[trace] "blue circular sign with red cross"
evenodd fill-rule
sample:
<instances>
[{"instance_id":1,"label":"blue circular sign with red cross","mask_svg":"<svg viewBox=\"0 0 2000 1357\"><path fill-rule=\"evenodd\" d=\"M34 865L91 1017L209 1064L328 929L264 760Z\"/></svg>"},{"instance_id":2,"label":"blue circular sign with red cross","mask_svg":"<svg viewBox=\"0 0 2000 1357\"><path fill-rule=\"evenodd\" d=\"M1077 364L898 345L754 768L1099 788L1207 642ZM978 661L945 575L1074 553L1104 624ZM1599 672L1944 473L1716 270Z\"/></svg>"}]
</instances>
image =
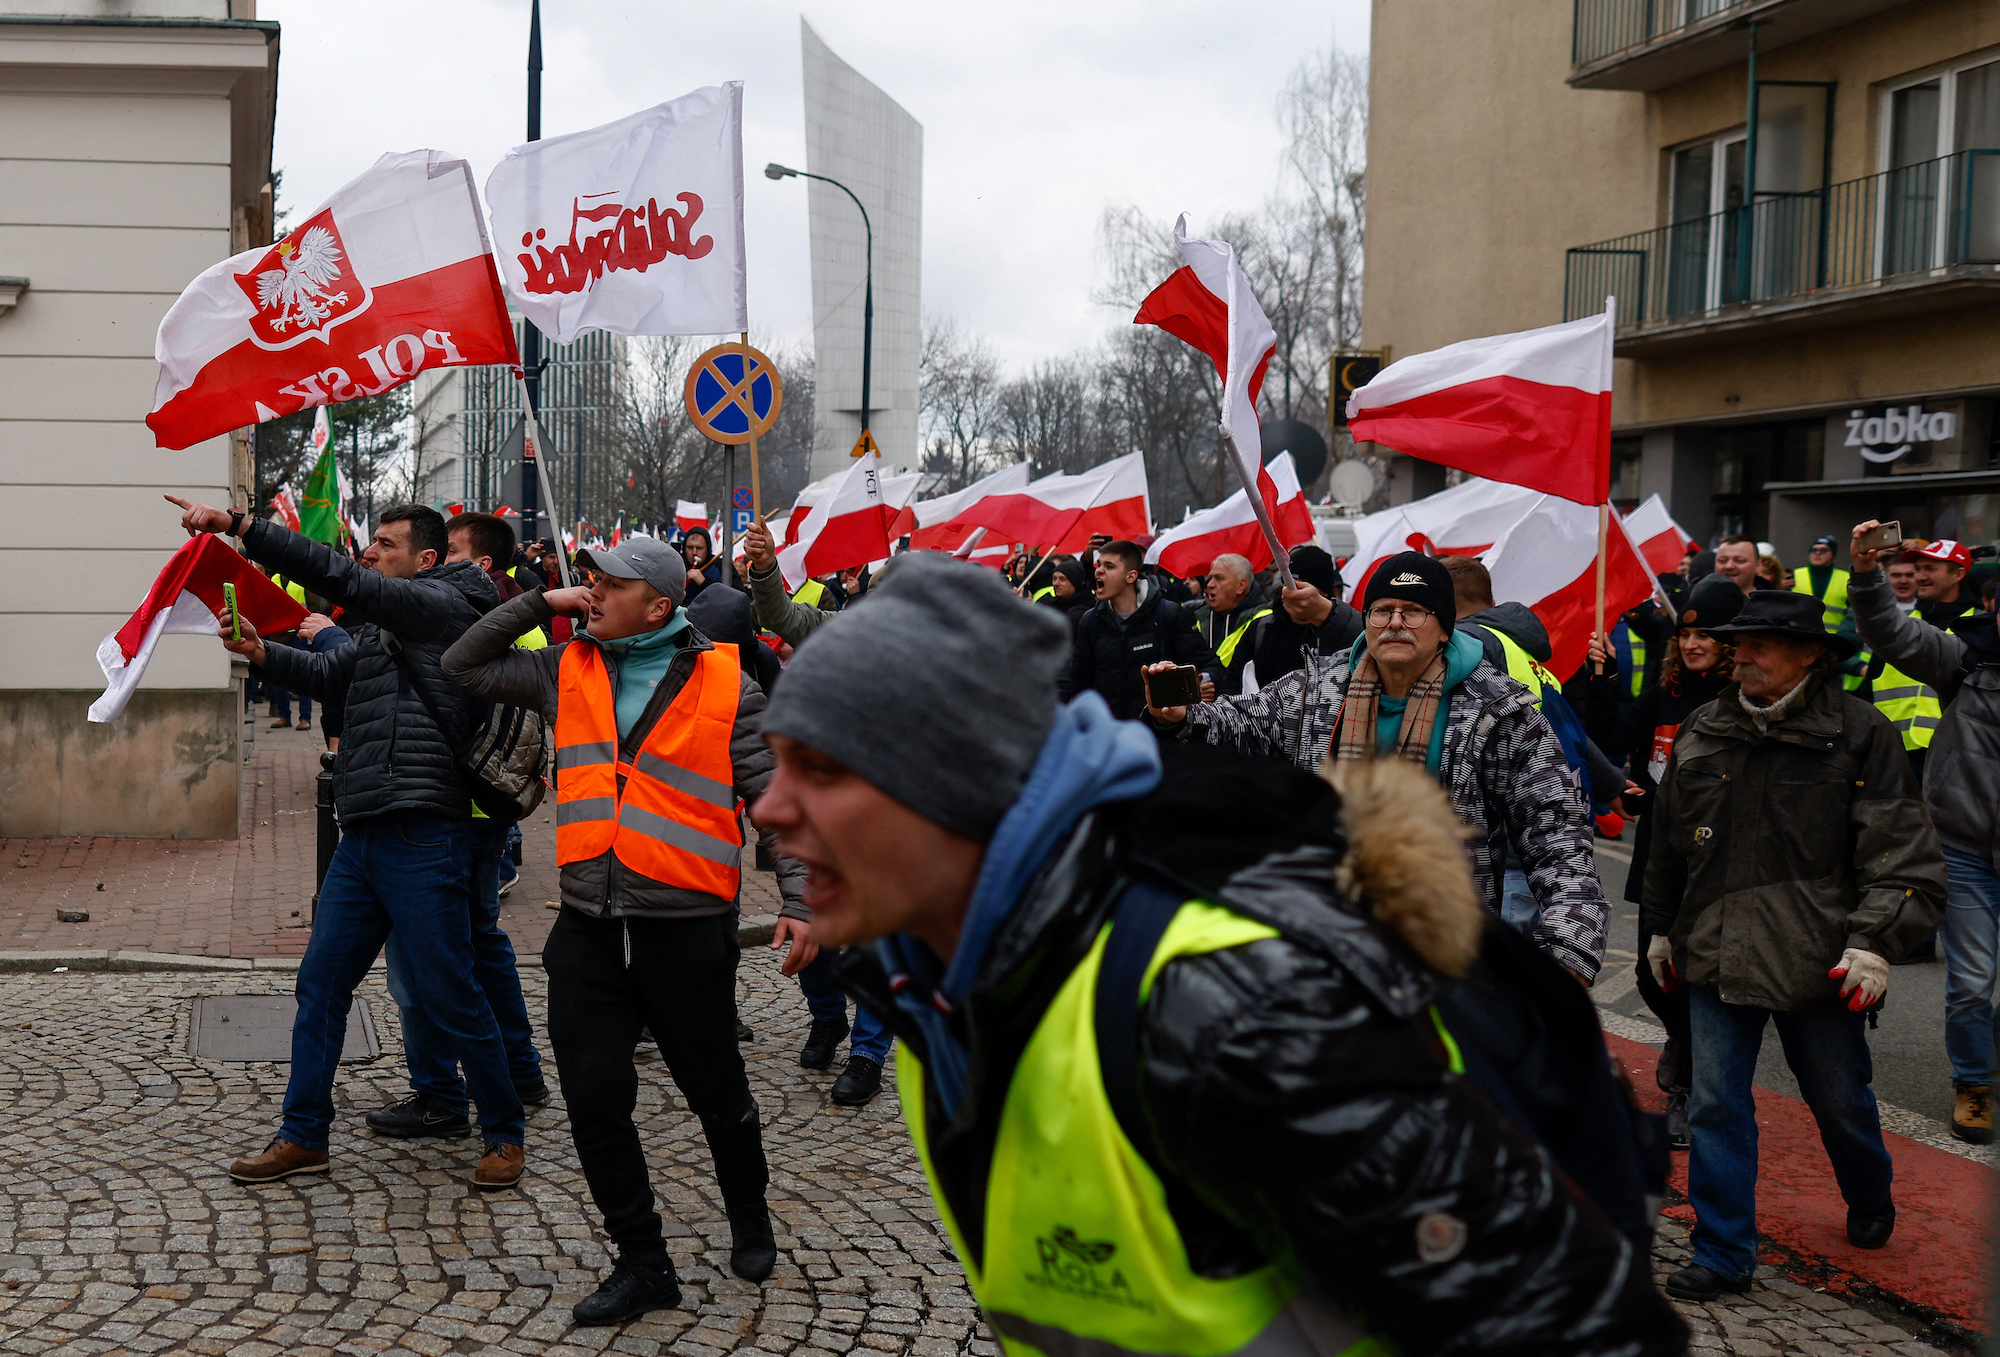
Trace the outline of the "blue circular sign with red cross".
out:
<instances>
[{"instance_id":1,"label":"blue circular sign with red cross","mask_svg":"<svg viewBox=\"0 0 2000 1357\"><path fill-rule=\"evenodd\" d=\"M697 358L686 379L684 395L688 413L695 426L710 438L726 444L744 444L771 431L782 407L782 381L770 359L758 350L737 342L712 348Z\"/></svg>"},{"instance_id":2,"label":"blue circular sign with red cross","mask_svg":"<svg viewBox=\"0 0 2000 1357\"><path fill-rule=\"evenodd\" d=\"M737 486L732 493L732 503L735 508L743 510L753 509L753 501L751 488L747 486Z\"/></svg>"}]
</instances>

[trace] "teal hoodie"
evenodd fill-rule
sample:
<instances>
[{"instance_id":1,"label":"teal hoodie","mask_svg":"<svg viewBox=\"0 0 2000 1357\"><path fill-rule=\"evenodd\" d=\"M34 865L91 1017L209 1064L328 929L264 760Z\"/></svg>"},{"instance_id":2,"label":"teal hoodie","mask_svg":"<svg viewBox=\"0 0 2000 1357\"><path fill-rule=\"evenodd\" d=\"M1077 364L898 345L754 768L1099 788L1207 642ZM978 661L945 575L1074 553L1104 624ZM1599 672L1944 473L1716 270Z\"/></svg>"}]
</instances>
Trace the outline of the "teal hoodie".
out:
<instances>
[{"instance_id":1,"label":"teal hoodie","mask_svg":"<svg viewBox=\"0 0 2000 1357\"><path fill-rule=\"evenodd\" d=\"M1425 766L1434 776L1441 768L1443 742L1452 692L1485 658L1482 646L1466 634L1453 630L1446 648L1446 668L1443 697L1433 726ZM1385 693L1379 698L1376 740L1378 755L1385 755L1396 746L1408 698L1391 698ZM1350 656L1351 671L1359 666L1366 651L1365 638L1356 641Z\"/></svg>"},{"instance_id":2,"label":"teal hoodie","mask_svg":"<svg viewBox=\"0 0 2000 1357\"><path fill-rule=\"evenodd\" d=\"M639 636L596 642L616 666L615 714L620 740L626 738L643 713L678 650L689 624L686 614L677 608L670 620L658 630Z\"/></svg>"}]
</instances>

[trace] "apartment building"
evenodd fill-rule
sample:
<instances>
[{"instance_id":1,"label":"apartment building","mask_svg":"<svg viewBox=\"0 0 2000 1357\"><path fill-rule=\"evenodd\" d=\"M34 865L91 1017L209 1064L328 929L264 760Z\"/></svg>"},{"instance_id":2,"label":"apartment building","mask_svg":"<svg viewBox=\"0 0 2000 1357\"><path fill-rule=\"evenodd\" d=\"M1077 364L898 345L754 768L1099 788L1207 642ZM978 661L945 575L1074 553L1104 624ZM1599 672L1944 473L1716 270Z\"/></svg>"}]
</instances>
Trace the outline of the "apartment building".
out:
<instances>
[{"instance_id":1,"label":"apartment building","mask_svg":"<svg viewBox=\"0 0 2000 1357\"><path fill-rule=\"evenodd\" d=\"M1963 0L1375 0L1373 36L1364 342L1406 355L1464 338L1575 319L1618 301L1612 495L1624 505L1658 492L1697 540L1740 531L1773 542L1787 563L1801 562L1810 539L1870 517L1901 518L1906 534L1992 543L2000 530L2000 3ZM1398 499L1442 487L1442 470L1395 457Z\"/></svg>"}]
</instances>

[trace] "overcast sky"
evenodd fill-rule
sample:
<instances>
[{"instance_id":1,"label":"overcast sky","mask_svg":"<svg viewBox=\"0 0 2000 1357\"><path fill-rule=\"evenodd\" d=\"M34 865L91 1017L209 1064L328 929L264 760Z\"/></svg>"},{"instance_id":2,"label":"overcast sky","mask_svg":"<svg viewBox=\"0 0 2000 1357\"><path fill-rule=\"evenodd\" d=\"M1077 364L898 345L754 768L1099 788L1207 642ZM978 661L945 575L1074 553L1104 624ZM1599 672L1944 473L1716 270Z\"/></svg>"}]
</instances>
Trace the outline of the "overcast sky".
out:
<instances>
[{"instance_id":1,"label":"overcast sky","mask_svg":"<svg viewBox=\"0 0 2000 1357\"><path fill-rule=\"evenodd\" d=\"M1007 5L940 0L817 0L804 12L833 50L924 124L923 308L991 339L1011 371L1091 344L1126 317L1089 301L1100 279L1095 226L1105 205L1128 201L1163 219L1186 210L1195 229L1219 213L1256 207L1278 184L1277 92L1304 56L1329 46L1366 51L1368 0L1267 0L1256 7L1166 0L1015 0ZM285 171L284 200L295 212L314 206L384 152L433 147L468 157L479 181L525 133L525 48L529 0L261 0L258 15L283 23L274 163ZM758 172L767 161L805 165L798 7L758 0L711 4L544 0L543 134L580 131L724 79L745 81L746 222L753 343L808 340L811 328L806 193L799 180L769 181Z\"/></svg>"}]
</instances>

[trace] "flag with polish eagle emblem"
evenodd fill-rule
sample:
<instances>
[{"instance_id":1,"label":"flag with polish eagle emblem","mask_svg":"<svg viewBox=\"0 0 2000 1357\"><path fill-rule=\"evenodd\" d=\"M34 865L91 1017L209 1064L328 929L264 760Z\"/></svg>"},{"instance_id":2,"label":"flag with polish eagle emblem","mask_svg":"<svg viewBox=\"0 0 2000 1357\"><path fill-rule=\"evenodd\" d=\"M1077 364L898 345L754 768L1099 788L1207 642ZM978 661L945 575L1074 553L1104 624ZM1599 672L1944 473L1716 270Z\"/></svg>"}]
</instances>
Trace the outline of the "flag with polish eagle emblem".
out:
<instances>
[{"instance_id":1,"label":"flag with polish eagle emblem","mask_svg":"<svg viewBox=\"0 0 2000 1357\"><path fill-rule=\"evenodd\" d=\"M145 600L120 629L102 641L96 655L107 680L107 688L88 710L89 721L103 723L117 720L143 676L161 636L170 632L216 636L220 619L227 616L223 584L234 584L239 614L263 636L293 631L306 616L306 609L214 534L200 533L176 550L155 580Z\"/></svg>"},{"instance_id":2,"label":"flag with polish eagle emblem","mask_svg":"<svg viewBox=\"0 0 2000 1357\"><path fill-rule=\"evenodd\" d=\"M181 449L217 435L317 406L381 394L434 367L520 363L467 162L432 150L387 154L333 195L274 246L240 253L203 271L168 310L155 339L160 372L149 424L160 447Z\"/></svg>"}]
</instances>

